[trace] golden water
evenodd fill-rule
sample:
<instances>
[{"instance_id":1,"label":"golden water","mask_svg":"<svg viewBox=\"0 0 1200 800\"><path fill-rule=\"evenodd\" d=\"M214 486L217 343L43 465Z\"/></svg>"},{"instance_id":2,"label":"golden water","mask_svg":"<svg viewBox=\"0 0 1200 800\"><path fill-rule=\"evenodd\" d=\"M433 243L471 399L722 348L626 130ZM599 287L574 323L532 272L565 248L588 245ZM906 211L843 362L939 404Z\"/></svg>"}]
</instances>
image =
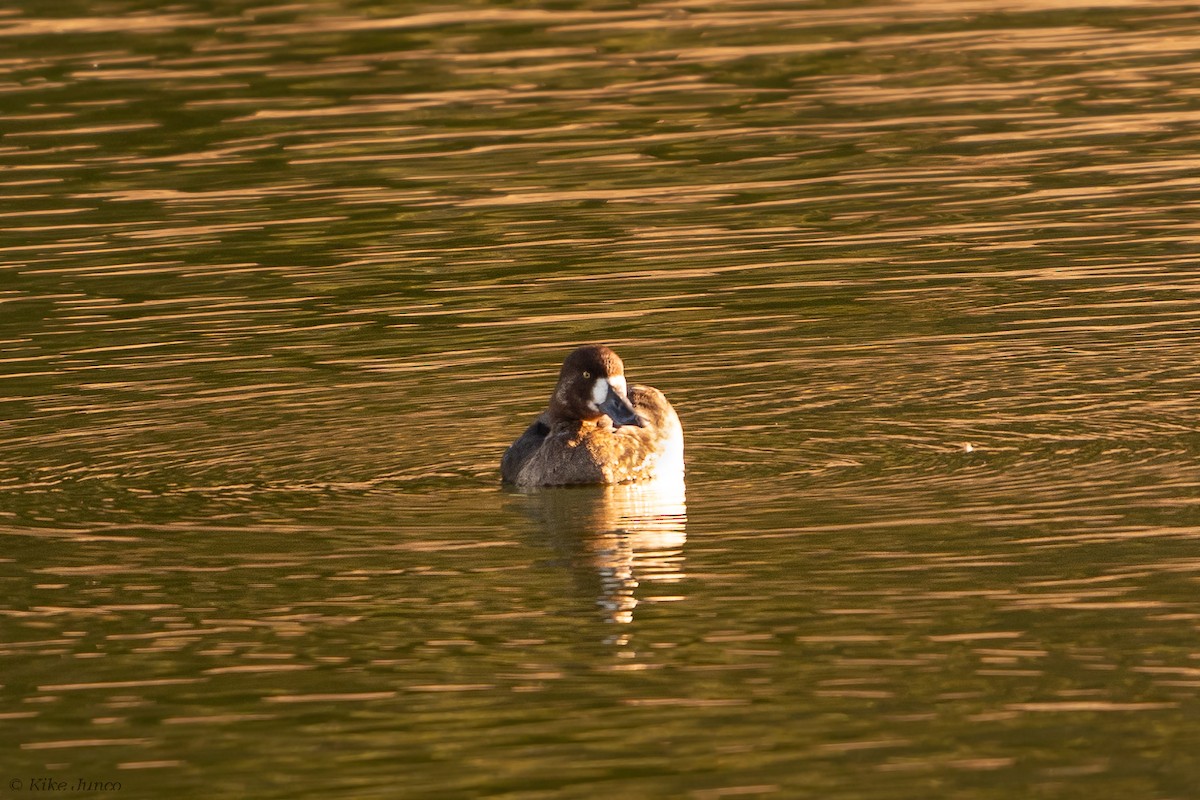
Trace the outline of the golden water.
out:
<instances>
[{"instance_id":1,"label":"golden water","mask_svg":"<svg viewBox=\"0 0 1200 800\"><path fill-rule=\"evenodd\" d=\"M501 3L100 3L11 6L0 18L0 605L1 788L19 797L40 777L120 782L119 796L645 798L1194 798L1200 791L1200 574L1198 182L1200 13L1194 5L1147 2ZM612 344L635 379L666 391L687 429L687 487L611 487L519 494L498 487L499 454L543 406L564 353L587 340Z\"/></svg>"}]
</instances>

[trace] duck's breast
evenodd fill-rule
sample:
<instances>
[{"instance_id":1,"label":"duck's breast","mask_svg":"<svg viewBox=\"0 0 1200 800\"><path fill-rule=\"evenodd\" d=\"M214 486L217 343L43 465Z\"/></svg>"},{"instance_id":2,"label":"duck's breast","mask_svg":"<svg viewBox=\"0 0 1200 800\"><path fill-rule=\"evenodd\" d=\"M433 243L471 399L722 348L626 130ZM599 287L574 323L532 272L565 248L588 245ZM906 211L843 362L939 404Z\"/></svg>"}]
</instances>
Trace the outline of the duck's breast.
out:
<instances>
[{"instance_id":1,"label":"duck's breast","mask_svg":"<svg viewBox=\"0 0 1200 800\"><path fill-rule=\"evenodd\" d=\"M653 387L634 385L627 390L630 402L643 421L643 426L626 425L616 429L606 416L595 422L550 422L544 417L535 422L506 452L502 460L501 473L505 481L526 487L579 484L618 483L666 478L681 478L683 474L683 432L678 416L663 394Z\"/></svg>"},{"instance_id":2,"label":"duck's breast","mask_svg":"<svg viewBox=\"0 0 1200 800\"><path fill-rule=\"evenodd\" d=\"M591 445L594 423L559 423L550 426L546 434L529 453L511 480L521 486L539 486L602 483L606 482L606 476Z\"/></svg>"}]
</instances>

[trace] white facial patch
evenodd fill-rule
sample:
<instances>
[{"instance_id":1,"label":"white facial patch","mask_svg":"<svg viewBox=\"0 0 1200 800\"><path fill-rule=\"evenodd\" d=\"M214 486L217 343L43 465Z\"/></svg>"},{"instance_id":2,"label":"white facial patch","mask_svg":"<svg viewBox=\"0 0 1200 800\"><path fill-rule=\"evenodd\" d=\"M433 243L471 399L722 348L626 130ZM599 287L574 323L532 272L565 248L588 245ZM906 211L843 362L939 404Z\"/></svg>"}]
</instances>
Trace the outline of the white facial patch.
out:
<instances>
[{"instance_id":1,"label":"white facial patch","mask_svg":"<svg viewBox=\"0 0 1200 800\"><path fill-rule=\"evenodd\" d=\"M591 398L588 404L592 410L598 411L600 405L607 397L609 389L609 381L602 377L596 379L593 388Z\"/></svg>"},{"instance_id":2,"label":"white facial patch","mask_svg":"<svg viewBox=\"0 0 1200 800\"><path fill-rule=\"evenodd\" d=\"M607 379L609 383L620 395L627 395L627 386L625 376L612 376Z\"/></svg>"}]
</instances>

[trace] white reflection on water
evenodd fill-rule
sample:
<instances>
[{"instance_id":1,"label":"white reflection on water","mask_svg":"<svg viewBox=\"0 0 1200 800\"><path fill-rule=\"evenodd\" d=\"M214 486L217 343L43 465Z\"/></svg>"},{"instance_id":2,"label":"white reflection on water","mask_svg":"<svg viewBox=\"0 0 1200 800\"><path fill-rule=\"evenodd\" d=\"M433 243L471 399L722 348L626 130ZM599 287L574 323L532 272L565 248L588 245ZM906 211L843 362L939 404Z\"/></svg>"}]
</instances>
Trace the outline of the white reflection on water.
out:
<instances>
[{"instance_id":1,"label":"white reflection on water","mask_svg":"<svg viewBox=\"0 0 1200 800\"><path fill-rule=\"evenodd\" d=\"M595 599L610 622L630 623L639 601L636 592L641 583L677 584L684 576L683 568L687 515L683 477L640 483L534 490L523 495L527 512L538 521L551 546L565 557L576 576L579 587ZM657 601L683 599L677 595L653 597Z\"/></svg>"}]
</instances>

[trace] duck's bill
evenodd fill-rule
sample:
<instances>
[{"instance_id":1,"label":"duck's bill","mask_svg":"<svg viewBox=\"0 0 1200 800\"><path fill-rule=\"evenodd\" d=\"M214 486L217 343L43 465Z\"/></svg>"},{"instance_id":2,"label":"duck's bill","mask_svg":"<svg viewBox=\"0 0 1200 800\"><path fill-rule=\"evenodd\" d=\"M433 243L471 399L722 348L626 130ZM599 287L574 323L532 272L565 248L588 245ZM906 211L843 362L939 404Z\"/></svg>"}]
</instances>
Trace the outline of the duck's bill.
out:
<instances>
[{"instance_id":1,"label":"duck's bill","mask_svg":"<svg viewBox=\"0 0 1200 800\"><path fill-rule=\"evenodd\" d=\"M599 409L612 420L614 427L629 425L640 427L644 427L643 421L639 418L630 402L623 394L618 392L613 386L609 385L605 399L599 405Z\"/></svg>"}]
</instances>

